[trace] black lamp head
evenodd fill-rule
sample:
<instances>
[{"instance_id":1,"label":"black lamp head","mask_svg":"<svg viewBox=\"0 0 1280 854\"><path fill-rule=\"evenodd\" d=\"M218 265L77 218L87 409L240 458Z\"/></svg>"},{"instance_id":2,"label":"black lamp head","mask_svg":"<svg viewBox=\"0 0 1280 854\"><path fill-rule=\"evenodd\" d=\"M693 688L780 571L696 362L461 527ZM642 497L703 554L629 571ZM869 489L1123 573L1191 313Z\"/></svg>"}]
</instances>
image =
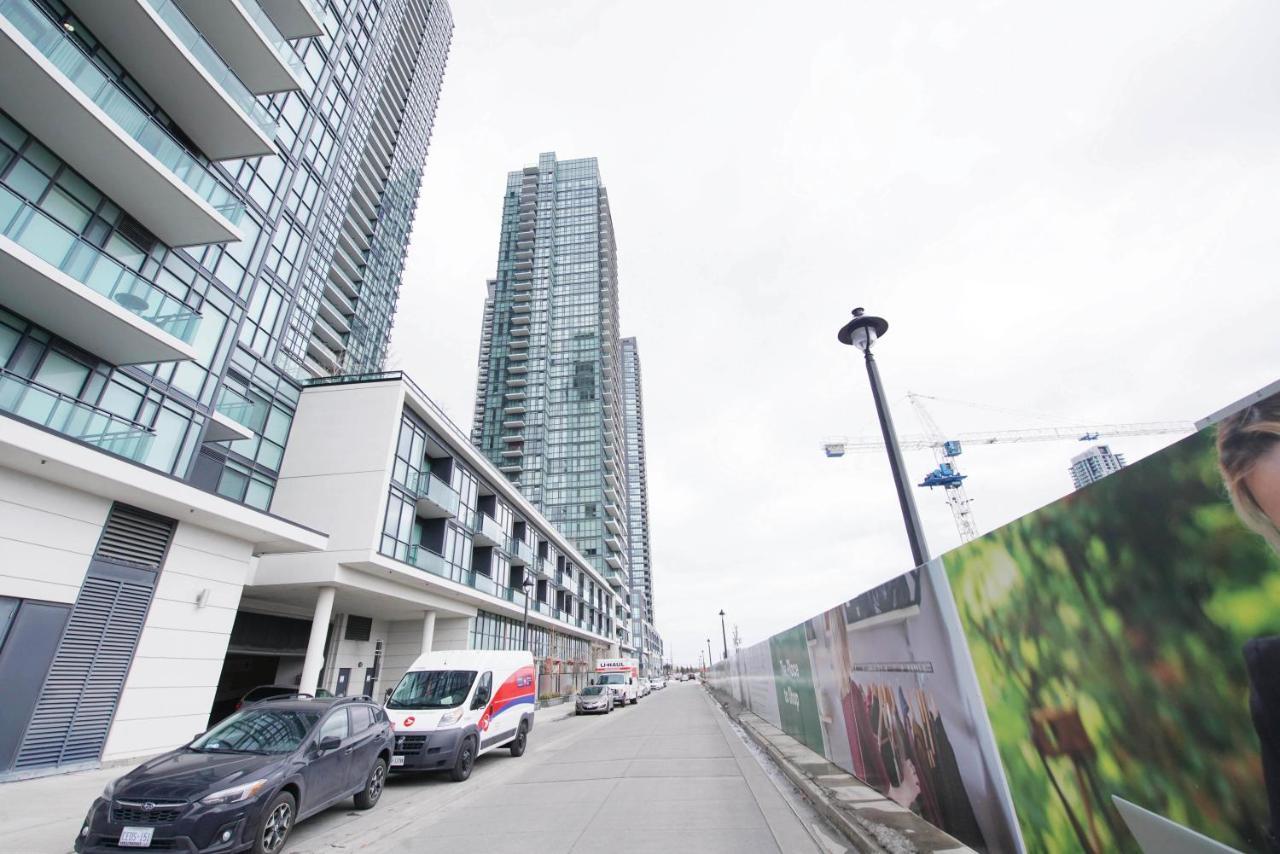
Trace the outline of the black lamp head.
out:
<instances>
[{"instance_id":1,"label":"black lamp head","mask_svg":"<svg viewBox=\"0 0 1280 854\"><path fill-rule=\"evenodd\" d=\"M880 317L865 315L863 307L859 307L852 310L853 319L840 329L838 333L838 340L845 345L856 346L864 351L868 350L873 342L884 335L888 327L887 321Z\"/></svg>"}]
</instances>

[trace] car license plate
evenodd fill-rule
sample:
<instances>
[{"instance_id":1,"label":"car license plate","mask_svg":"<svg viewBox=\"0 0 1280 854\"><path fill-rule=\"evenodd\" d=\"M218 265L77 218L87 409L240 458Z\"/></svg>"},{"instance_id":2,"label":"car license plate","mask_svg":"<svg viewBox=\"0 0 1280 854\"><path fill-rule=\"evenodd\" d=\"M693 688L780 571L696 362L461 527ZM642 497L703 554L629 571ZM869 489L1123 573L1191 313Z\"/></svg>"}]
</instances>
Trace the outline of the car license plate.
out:
<instances>
[{"instance_id":1,"label":"car license plate","mask_svg":"<svg viewBox=\"0 0 1280 854\"><path fill-rule=\"evenodd\" d=\"M391 762L391 766L394 767L403 766L405 761L405 756L401 755L393 755Z\"/></svg>"},{"instance_id":2,"label":"car license plate","mask_svg":"<svg viewBox=\"0 0 1280 854\"><path fill-rule=\"evenodd\" d=\"M151 845L154 828L150 827L137 828L133 827L125 827L122 832L118 843L120 847L134 847L145 848Z\"/></svg>"}]
</instances>

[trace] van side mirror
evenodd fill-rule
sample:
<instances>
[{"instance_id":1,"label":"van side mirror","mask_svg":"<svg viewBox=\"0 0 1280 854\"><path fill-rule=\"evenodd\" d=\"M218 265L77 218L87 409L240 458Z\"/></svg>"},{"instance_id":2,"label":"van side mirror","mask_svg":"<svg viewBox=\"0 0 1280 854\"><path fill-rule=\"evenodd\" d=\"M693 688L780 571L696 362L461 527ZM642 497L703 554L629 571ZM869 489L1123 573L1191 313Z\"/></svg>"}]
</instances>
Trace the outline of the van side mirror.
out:
<instances>
[{"instance_id":1,"label":"van side mirror","mask_svg":"<svg viewBox=\"0 0 1280 854\"><path fill-rule=\"evenodd\" d=\"M338 736L330 735L322 738L318 741L316 747L319 752L325 752L337 749L341 744L341 740Z\"/></svg>"},{"instance_id":2,"label":"van side mirror","mask_svg":"<svg viewBox=\"0 0 1280 854\"><path fill-rule=\"evenodd\" d=\"M490 699L490 693L488 688L482 686L476 690L471 706L471 710L482 709L487 705Z\"/></svg>"}]
</instances>

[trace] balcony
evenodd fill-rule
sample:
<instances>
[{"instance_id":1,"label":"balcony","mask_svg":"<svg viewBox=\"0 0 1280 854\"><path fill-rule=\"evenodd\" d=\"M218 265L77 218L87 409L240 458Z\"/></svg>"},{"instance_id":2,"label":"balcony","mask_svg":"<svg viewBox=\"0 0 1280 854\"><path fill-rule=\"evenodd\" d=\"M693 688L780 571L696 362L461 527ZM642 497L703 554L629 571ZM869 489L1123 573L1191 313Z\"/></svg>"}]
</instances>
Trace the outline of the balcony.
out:
<instances>
[{"instance_id":1,"label":"balcony","mask_svg":"<svg viewBox=\"0 0 1280 854\"><path fill-rule=\"evenodd\" d=\"M258 0L259 4L286 39L293 39L319 36L323 34L324 13L314 0Z\"/></svg>"},{"instance_id":2,"label":"balcony","mask_svg":"<svg viewBox=\"0 0 1280 854\"><path fill-rule=\"evenodd\" d=\"M268 413L268 407L254 402L228 387L223 386L210 422L206 429L203 442L218 442L250 439L263 429Z\"/></svg>"},{"instance_id":3,"label":"balcony","mask_svg":"<svg viewBox=\"0 0 1280 854\"><path fill-rule=\"evenodd\" d=\"M300 89L305 78L302 66L284 37L255 0L177 0L179 7L204 35L251 92L261 94Z\"/></svg>"},{"instance_id":4,"label":"balcony","mask_svg":"<svg viewBox=\"0 0 1280 854\"><path fill-rule=\"evenodd\" d=\"M455 580L453 569L443 556L421 545L409 546L408 554L406 562L418 568L447 579Z\"/></svg>"},{"instance_id":5,"label":"balcony","mask_svg":"<svg viewBox=\"0 0 1280 854\"><path fill-rule=\"evenodd\" d=\"M534 563L536 559L533 549L526 541L509 538L506 549L513 565L528 566Z\"/></svg>"},{"instance_id":6,"label":"balcony","mask_svg":"<svg viewBox=\"0 0 1280 854\"><path fill-rule=\"evenodd\" d=\"M502 423L502 427L509 429L521 429L526 426L526 422L522 419L513 419L511 420L507 420Z\"/></svg>"},{"instance_id":7,"label":"balcony","mask_svg":"<svg viewBox=\"0 0 1280 854\"><path fill-rule=\"evenodd\" d=\"M507 536L501 525L493 518L483 513L477 513L474 521L473 532L473 539L476 546L502 547L506 544Z\"/></svg>"},{"instance_id":8,"label":"balcony","mask_svg":"<svg viewBox=\"0 0 1280 854\"><path fill-rule=\"evenodd\" d=\"M622 535L622 528L618 521L610 516L605 518L605 526L608 531L613 534L618 535Z\"/></svg>"},{"instance_id":9,"label":"balcony","mask_svg":"<svg viewBox=\"0 0 1280 854\"><path fill-rule=\"evenodd\" d=\"M116 365L193 359L196 353L189 343L193 340L201 318L194 310L137 275L6 188L0 186L0 301L23 312L29 319Z\"/></svg>"},{"instance_id":10,"label":"balcony","mask_svg":"<svg viewBox=\"0 0 1280 854\"><path fill-rule=\"evenodd\" d=\"M608 486L606 486L604 490L604 494L607 502L619 505L622 503L618 491Z\"/></svg>"},{"instance_id":11,"label":"balcony","mask_svg":"<svg viewBox=\"0 0 1280 854\"><path fill-rule=\"evenodd\" d=\"M509 475L512 474L519 474L523 469L522 464L511 462L513 463L506 463L498 466L499 470Z\"/></svg>"},{"instance_id":12,"label":"balcony","mask_svg":"<svg viewBox=\"0 0 1280 854\"><path fill-rule=\"evenodd\" d=\"M100 0L67 0L68 7L84 22L205 154L215 160L273 154L276 123L172 0L130 0L126 2L105 3Z\"/></svg>"},{"instance_id":13,"label":"balcony","mask_svg":"<svg viewBox=\"0 0 1280 854\"><path fill-rule=\"evenodd\" d=\"M0 411L37 424L73 439L81 441L135 462L144 462L155 437L153 432L125 419L34 383L16 374L0 369Z\"/></svg>"},{"instance_id":14,"label":"balcony","mask_svg":"<svg viewBox=\"0 0 1280 854\"><path fill-rule=\"evenodd\" d=\"M625 551L623 543L616 537L612 536L605 539L605 546L613 552L621 554Z\"/></svg>"},{"instance_id":15,"label":"balcony","mask_svg":"<svg viewBox=\"0 0 1280 854\"><path fill-rule=\"evenodd\" d=\"M343 336L326 321L322 315L317 314L314 319L312 331L327 346L334 351L339 353L345 350L345 342Z\"/></svg>"},{"instance_id":16,"label":"balcony","mask_svg":"<svg viewBox=\"0 0 1280 854\"><path fill-rule=\"evenodd\" d=\"M621 569L623 564L617 554L611 553L606 556L605 560L607 564L615 569ZM620 573L619 572L617 582L620 586L622 583ZM613 583L614 579L610 578L611 583Z\"/></svg>"},{"instance_id":17,"label":"balcony","mask_svg":"<svg viewBox=\"0 0 1280 854\"><path fill-rule=\"evenodd\" d=\"M0 0L0 79L4 80L5 109L35 136L50 143L55 152L168 245L183 246L241 239L235 225L244 213L243 203L134 101L129 93L99 69L72 39L31 0Z\"/></svg>"},{"instance_id":18,"label":"balcony","mask_svg":"<svg viewBox=\"0 0 1280 854\"><path fill-rule=\"evenodd\" d=\"M522 403L512 403L503 407L503 412L508 415L519 415L527 413L527 407Z\"/></svg>"},{"instance_id":19,"label":"balcony","mask_svg":"<svg viewBox=\"0 0 1280 854\"><path fill-rule=\"evenodd\" d=\"M516 447L513 447L502 450L500 456L505 460L518 460L523 458L524 452L522 448Z\"/></svg>"},{"instance_id":20,"label":"balcony","mask_svg":"<svg viewBox=\"0 0 1280 854\"><path fill-rule=\"evenodd\" d=\"M420 474L416 487L417 503L417 515L423 518L457 518L460 506L460 495L442 480L429 472L425 471Z\"/></svg>"},{"instance_id":21,"label":"balcony","mask_svg":"<svg viewBox=\"0 0 1280 854\"><path fill-rule=\"evenodd\" d=\"M527 399L527 393L523 391L507 391L504 396L507 400L514 401L522 401Z\"/></svg>"}]
</instances>

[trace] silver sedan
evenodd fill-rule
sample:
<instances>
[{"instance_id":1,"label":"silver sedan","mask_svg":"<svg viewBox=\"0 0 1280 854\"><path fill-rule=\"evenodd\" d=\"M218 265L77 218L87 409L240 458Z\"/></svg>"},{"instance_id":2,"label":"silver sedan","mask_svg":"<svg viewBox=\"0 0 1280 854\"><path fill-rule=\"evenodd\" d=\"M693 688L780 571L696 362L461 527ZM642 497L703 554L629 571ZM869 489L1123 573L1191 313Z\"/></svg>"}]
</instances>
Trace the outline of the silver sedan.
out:
<instances>
[{"instance_id":1,"label":"silver sedan","mask_svg":"<svg viewBox=\"0 0 1280 854\"><path fill-rule=\"evenodd\" d=\"M594 713L610 713L614 707L614 695L607 685L591 685L585 687L577 694L576 701L575 714Z\"/></svg>"}]
</instances>

